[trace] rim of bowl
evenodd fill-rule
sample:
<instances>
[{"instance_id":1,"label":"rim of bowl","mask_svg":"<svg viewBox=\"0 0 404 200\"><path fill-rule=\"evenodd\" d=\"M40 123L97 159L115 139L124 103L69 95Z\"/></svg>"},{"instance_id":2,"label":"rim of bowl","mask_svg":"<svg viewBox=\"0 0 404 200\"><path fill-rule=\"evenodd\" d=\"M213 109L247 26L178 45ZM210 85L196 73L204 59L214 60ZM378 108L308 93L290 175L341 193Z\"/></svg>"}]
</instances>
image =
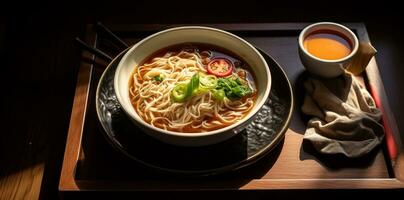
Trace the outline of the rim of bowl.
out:
<instances>
[{"instance_id":1,"label":"rim of bowl","mask_svg":"<svg viewBox=\"0 0 404 200\"><path fill-rule=\"evenodd\" d=\"M359 46L359 41L357 37L350 29L345 26L344 25L332 22L317 22L319 23L315 23L308 26L303 29L299 36L299 43L300 49L302 49L305 54L316 60L322 61L323 62L330 63L343 62L351 58L355 55L358 50ZM352 51L349 55L340 59L332 60L322 59L315 56L308 52L304 47L303 42L305 38L303 38L306 32L312 28L320 25L329 25L336 26L345 30L350 34L353 36L354 43L355 43Z\"/></svg>"},{"instance_id":2,"label":"rim of bowl","mask_svg":"<svg viewBox=\"0 0 404 200\"><path fill-rule=\"evenodd\" d=\"M127 113L130 117L134 119L142 125L155 131L161 132L168 135L185 137L194 138L196 137L213 135L231 130L235 128L243 123L255 115L262 107L266 101L269 95L271 88L272 79L270 71L267 63L262 55L258 51L255 47L245 40L233 34L226 31L210 27L200 26L182 26L180 27L170 28L153 34L143 39L131 47L125 54L122 58L117 67L114 78L114 87L117 98L125 113ZM179 132L161 129L162 128L155 127L144 121L137 113L134 109L132 105L128 106L122 103L123 101L119 91L118 80L118 75L122 68L123 62L137 47L141 45L145 42L154 38L164 33L181 30L186 30L188 29L200 29L209 30L214 32L218 32L229 36L240 41L248 46L256 53L263 63L268 79L263 97L260 102L256 102L256 106L242 119L228 126L218 129L211 131L197 133L183 132ZM133 112L128 112L129 109L133 109Z\"/></svg>"}]
</instances>

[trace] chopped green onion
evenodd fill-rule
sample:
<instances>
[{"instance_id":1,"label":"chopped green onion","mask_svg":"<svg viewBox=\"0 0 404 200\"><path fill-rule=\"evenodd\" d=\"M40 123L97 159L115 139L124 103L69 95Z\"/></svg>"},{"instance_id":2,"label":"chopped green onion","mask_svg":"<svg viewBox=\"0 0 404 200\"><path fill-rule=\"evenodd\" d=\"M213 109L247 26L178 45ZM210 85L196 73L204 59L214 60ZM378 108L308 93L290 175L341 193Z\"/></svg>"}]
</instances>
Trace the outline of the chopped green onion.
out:
<instances>
[{"instance_id":1,"label":"chopped green onion","mask_svg":"<svg viewBox=\"0 0 404 200\"><path fill-rule=\"evenodd\" d=\"M154 80L159 82L163 81L164 78L160 75L156 75L158 76L154 76Z\"/></svg>"},{"instance_id":2,"label":"chopped green onion","mask_svg":"<svg viewBox=\"0 0 404 200\"><path fill-rule=\"evenodd\" d=\"M246 81L239 79L241 78L230 76L232 77L220 78L218 79L218 83L216 89L219 90L223 90L225 93L226 97L230 98L231 99L238 99L251 94L251 90L248 85Z\"/></svg>"},{"instance_id":3,"label":"chopped green onion","mask_svg":"<svg viewBox=\"0 0 404 200\"><path fill-rule=\"evenodd\" d=\"M177 84L173 89L171 93L171 95L174 101L179 102L183 102L187 97L188 85L186 84Z\"/></svg>"},{"instance_id":4,"label":"chopped green onion","mask_svg":"<svg viewBox=\"0 0 404 200\"><path fill-rule=\"evenodd\" d=\"M215 99L218 100L222 101L223 100L225 96L225 92L222 90L213 90L212 94Z\"/></svg>"},{"instance_id":5,"label":"chopped green onion","mask_svg":"<svg viewBox=\"0 0 404 200\"><path fill-rule=\"evenodd\" d=\"M217 85L217 80L216 76L212 75L208 75L201 73L200 74L200 87L208 89L212 89L216 87Z\"/></svg>"},{"instance_id":6,"label":"chopped green onion","mask_svg":"<svg viewBox=\"0 0 404 200\"><path fill-rule=\"evenodd\" d=\"M187 95L190 96L194 95L199 86L199 74L197 73L193 75L189 83L188 84L188 88Z\"/></svg>"},{"instance_id":7,"label":"chopped green onion","mask_svg":"<svg viewBox=\"0 0 404 200\"><path fill-rule=\"evenodd\" d=\"M221 101L226 97L230 99L239 99L249 95L253 92L248 85L248 82L236 76L231 76L224 78L219 78L219 79L212 75L208 75L201 73L195 73L191 78L190 82L176 85L172 91L172 97L174 101L179 102L183 102L189 97L206 93L211 92L214 99ZM154 77L156 80L161 78Z\"/></svg>"}]
</instances>

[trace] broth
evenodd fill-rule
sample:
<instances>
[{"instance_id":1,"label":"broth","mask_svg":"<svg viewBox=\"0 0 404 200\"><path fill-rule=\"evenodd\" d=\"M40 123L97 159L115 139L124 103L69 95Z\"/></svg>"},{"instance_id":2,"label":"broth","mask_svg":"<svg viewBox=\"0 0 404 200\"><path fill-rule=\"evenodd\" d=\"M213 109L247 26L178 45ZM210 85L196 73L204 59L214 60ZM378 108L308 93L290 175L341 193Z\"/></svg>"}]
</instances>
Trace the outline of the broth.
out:
<instances>
[{"instance_id":1,"label":"broth","mask_svg":"<svg viewBox=\"0 0 404 200\"><path fill-rule=\"evenodd\" d=\"M193 44L178 45L162 49L149 57L138 66L135 67L132 77L129 83L131 101L135 110L144 121L156 127L167 130L190 133L195 132L204 132L219 129L235 123L246 116L252 108L256 100L257 87L249 66L239 58L230 52L214 46L202 44ZM176 101L172 93L178 85L185 84L189 85L191 81L190 74L186 74L191 73L193 78L197 73L201 84L206 77L213 79L217 78L217 85L213 88L208 89L204 88L200 89L185 100L181 101ZM234 82L228 82L235 84L235 82L245 84L242 88L248 87L250 92L248 95L235 99L225 96L229 94L226 90L224 100L217 100L214 94L219 90L220 83L224 83L224 79L232 80L235 76ZM232 74L225 77L215 77L204 69L214 61L219 59L228 60L233 64ZM157 72L151 72L157 69L161 74L159 80L148 79L148 74Z\"/></svg>"},{"instance_id":2,"label":"broth","mask_svg":"<svg viewBox=\"0 0 404 200\"><path fill-rule=\"evenodd\" d=\"M304 48L312 55L321 59L330 60L336 60L341 59L348 56L352 51L352 45L349 39L345 36L337 31L325 30L320 30L312 33L307 36L304 40Z\"/></svg>"}]
</instances>

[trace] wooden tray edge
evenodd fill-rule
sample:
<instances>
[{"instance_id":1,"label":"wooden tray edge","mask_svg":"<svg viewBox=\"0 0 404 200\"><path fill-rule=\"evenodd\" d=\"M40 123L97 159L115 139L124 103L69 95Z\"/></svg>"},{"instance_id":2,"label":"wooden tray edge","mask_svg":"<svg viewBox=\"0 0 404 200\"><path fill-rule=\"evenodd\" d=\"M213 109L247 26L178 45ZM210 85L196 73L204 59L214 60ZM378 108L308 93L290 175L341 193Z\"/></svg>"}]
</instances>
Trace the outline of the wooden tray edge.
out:
<instances>
[{"instance_id":1,"label":"wooden tray edge","mask_svg":"<svg viewBox=\"0 0 404 200\"><path fill-rule=\"evenodd\" d=\"M282 189L385 189L404 188L404 174L400 174L400 170L404 173L404 157L402 153L402 146L394 115L392 114L375 59L373 59L374 65L370 65L366 70L369 81L378 90L378 94L382 99L381 107L382 106L388 117L386 121L391 128L398 150L398 159L390 154L393 164L395 174L397 178L381 179L281 179L251 180L246 184L237 189L243 190ZM86 106L86 102L88 98L90 76L93 66L90 64L81 64L76 89L67 140L61 175L59 185L59 191L106 190L124 190L128 189L132 190L159 190L157 187L150 189L150 181L144 181L120 183L111 181L102 182L86 181L78 181L74 179L74 173L77 162L79 158L80 149L77 145L81 145L81 133L84 123L83 117L85 116ZM268 30L268 25L272 26L271 30L280 30L284 26L291 27L286 30L294 30L299 27L303 28L311 23L277 23L273 24L250 24L259 26L258 30ZM360 23L343 23L349 27L364 31L357 34L363 34L362 37L369 40L364 24ZM240 23L227 25L229 30L251 31L258 29L246 28L239 28ZM88 34L86 40L90 44L95 46L96 38L96 34ZM152 28L146 30L158 30L167 25L148 25ZM178 188L160 188L160 189L173 191L179 189ZM227 188L205 188L208 190L219 190ZM67 159L67 155L75 155L75 159ZM89 53L82 53L83 57L89 57ZM220 26L224 24L211 24L209 26ZM86 31L91 31L91 25L89 25ZM76 145L72 145L73 142L77 140ZM78 87L81 85L88 85L85 87ZM95 55L90 58L95 60ZM108 187L112 185L117 188Z\"/></svg>"},{"instance_id":2,"label":"wooden tray edge","mask_svg":"<svg viewBox=\"0 0 404 200\"><path fill-rule=\"evenodd\" d=\"M74 177L77 161L78 161L81 147L82 133L83 129L90 86L92 69L93 69L93 64L81 62L79 69L78 76L75 93L72 109L68 133L67 137L65 150L61 173L59 183L59 191L63 191L69 188L73 187L77 187L76 182ZM85 42L95 47L96 43L96 34L90 34L86 34ZM81 57L93 61L95 60L95 56L87 52L83 52ZM91 33L93 26L89 24L86 29L86 33ZM72 154L74 158L68 158L72 156Z\"/></svg>"}]
</instances>

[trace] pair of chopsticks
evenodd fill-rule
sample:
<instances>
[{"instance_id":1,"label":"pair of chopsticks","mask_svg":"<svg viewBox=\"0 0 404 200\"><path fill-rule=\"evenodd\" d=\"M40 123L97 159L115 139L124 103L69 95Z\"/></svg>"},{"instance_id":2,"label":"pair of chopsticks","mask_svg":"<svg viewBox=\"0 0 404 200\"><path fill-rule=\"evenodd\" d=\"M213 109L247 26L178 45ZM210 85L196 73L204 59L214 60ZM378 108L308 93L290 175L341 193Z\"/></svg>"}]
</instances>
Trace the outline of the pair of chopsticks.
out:
<instances>
[{"instance_id":1,"label":"pair of chopsticks","mask_svg":"<svg viewBox=\"0 0 404 200\"><path fill-rule=\"evenodd\" d=\"M98 49L87 44L78 37L76 37L75 40L79 46L85 50L110 62L112 59L109 55ZM97 32L99 31L107 35L114 41L124 48L128 48L130 46L127 44L122 40L118 37L111 31L100 22L97 22L95 27Z\"/></svg>"}]
</instances>

